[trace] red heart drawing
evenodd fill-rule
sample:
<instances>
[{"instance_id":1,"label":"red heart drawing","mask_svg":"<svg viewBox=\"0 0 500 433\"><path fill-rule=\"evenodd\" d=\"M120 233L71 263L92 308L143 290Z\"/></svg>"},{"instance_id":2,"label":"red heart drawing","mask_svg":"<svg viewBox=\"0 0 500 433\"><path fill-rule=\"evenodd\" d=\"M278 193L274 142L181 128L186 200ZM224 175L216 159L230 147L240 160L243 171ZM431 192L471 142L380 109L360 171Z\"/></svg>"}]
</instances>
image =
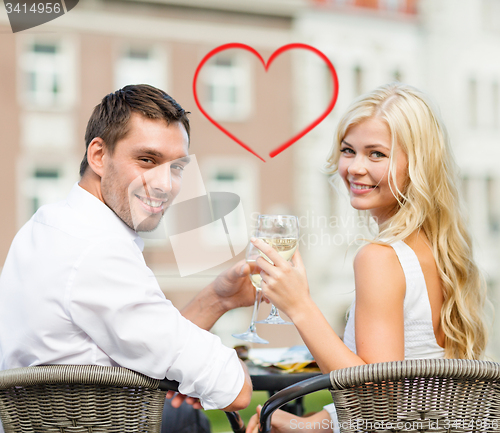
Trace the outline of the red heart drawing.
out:
<instances>
[{"instance_id":1,"label":"red heart drawing","mask_svg":"<svg viewBox=\"0 0 500 433\"><path fill-rule=\"evenodd\" d=\"M198 98L196 85L199 73L201 69L208 60L219 52L234 48L241 49L248 51L255 55L261 62L267 72L273 61L282 53L294 49L304 49L318 55L326 64L331 72L333 83L333 93L329 104L325 111L316 119L295 135L284 143L272 150L269 154L271 159L286 149L318 125L334 108L338 95L338 80L335 68L326 55L317 49L309 45L301 43L293 43L285 45L276 50L270 57L266 63L260 54L253 48L245 44L239 43L229 43L220 46L209 52L200 62L196 70L193 81L193 92L196 104L204 116L215 126L245 149L260 159L264 162L266 161L246 144L235 136L216 121L203 109Z\"/></svg>"}]
</instances>

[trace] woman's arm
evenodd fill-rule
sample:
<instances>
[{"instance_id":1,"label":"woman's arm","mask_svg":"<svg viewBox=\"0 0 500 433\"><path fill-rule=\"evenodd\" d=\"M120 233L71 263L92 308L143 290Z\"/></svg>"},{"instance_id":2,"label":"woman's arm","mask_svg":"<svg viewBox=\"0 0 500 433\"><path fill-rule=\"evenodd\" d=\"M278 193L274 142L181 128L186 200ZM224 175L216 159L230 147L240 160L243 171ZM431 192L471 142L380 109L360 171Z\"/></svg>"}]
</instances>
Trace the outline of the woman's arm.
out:
<instances>
[{"instance_id":1,"label":"woman's arm","mask_svg":"<svg viewBox=\"0 0 500 433\"><path fill-rule=\"evenodd\" d=\"M298 251L290 263L281 258L269 245L257 238L253 243L274 262L274 266L261 257L257 262L261 269L263 294L291 318L319 366L323 372L363 364L404 358L404 338L403 305L405 290L405 281L403 272L394 250L390 247L373 244L366 245L356 256L354 264L356 287L356 301L355 322L357 354L353 353L334 332L319 309L310 296L305 269Z\"/></svg>"},{"instance_id":2,"label":"woman's arm","mask_svg":"<svg viewBox=\"0 0 500 433\"><path fill-rule=\"evenodd\" d=\"M405 276L393 247L374 244L368 244L359 251L354 262L355 285L356 290L355 327L356 346L357 354L367 363L392 361L404 359L404 301L406 289Z\"/></svg>"},{"instance_id":3,"label":"woman's arm","mask_svg":"<svg viewBox=\"0 0 500 433\"><path fill-rule=\"evenodd\" d=\"M331 433L333 430L333 425L329 414L326 409L306 417L300 417L279 409L272 414L271 424L272 428L271 433L289 433L296 432L319 433ZM256 414L253 415L249 421L247 426L246 433L258 433L258 428L261 406L256 407Z\"/></svg>"}]
</instances>

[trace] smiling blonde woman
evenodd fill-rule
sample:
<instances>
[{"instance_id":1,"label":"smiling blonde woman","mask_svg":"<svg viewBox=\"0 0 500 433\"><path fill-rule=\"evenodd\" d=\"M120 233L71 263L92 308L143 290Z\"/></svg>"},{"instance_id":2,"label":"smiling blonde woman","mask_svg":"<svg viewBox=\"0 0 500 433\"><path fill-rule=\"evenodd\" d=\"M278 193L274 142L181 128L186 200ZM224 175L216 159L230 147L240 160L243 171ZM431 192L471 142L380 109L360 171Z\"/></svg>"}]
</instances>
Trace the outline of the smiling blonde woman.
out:
<instances>
[{"instance_id":1,"label":"smiling blonde woman","mask_svg":"<svg viewBox=\"0 0 500 433\"><path fill-rule=\"evenodd\" d=\"M341 144L349 129L367 119L380 119L386 124L391 134L393 150L399 146L408 159L407 172L408 183L403 190L394 187L393 194L398 202L394 213L388 221L379 225L380 231L374 242L384 239L388 242L403 240L419 231L427 237L435 260L442 286L444 300L441 310L441 325L445 334L445 351L448 358L480 359L483 355L487 339L487 330L483 311L486 301L486 287L473 257L471 237L467 229L458 188L458 170L453 158L446 129L427 96L413 87L398 83L384 86L355 101L339 124L333 148L327 164L327 171L334 176L339 170ZM388 176L396 186L396 160L391 152Z\"/></svg>"},{"instance_id":2,"label":"smiling blonde woman","mask_svg":"<svg viewBox=\"0 0 500 433\"><path fill-rule=\"evenodd\" d=\"M334 332L310 296L306 274L299 251L289 263L283 260L266 244L258 240L253 241L275 264L259 259L261 269L263 294L291 318L323 372L368 363L421 358L454 358L481 359L488 339L484 310L487 303L485 283L474 261L471 238L468 232L457 187L459 181L445 127L426 95L411 86L396 83L381 87L355 100L340 121L326 168L327 173L342 180L349 192L350 203L356 210L367 211L378 226L378 234L357 253L354 261L355 299L351 308L343 342ZM284 432L291 428L291 416L278 411L272 418L275 431ZM332 405L314 416L314 421L336 417ZM254 429L255 416L249 424L249 430Z\"/></svg>"}]
</instances>

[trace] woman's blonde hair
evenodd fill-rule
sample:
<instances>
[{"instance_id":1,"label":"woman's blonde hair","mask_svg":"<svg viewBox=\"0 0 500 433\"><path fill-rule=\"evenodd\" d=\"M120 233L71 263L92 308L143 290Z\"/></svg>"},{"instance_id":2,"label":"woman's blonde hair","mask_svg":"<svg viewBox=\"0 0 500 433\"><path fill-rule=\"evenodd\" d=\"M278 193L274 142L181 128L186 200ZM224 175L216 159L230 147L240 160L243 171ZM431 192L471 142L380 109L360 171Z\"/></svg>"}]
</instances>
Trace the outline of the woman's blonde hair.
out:
<instances>
[{"instance_id":1,"label":"woman's blonde hair","mask_svg":"<svg viewBox=\"0 0 500 433\"><path fill-rule=\"evenodd\" d=\"M390 186L399 203L395 214L381 225L379 234L372 242L384 244L381 239L390 242L404 239L417 230L423 230L430 242L444 291L444 301L441 311L441 323L445 333L445 353L448 358L478 359L482 357L487 341L487 328L484 316L484 307L487 302L485 282L473 258L472 244L463 213L458 189L459 181L457 176L458 170L453 158L445 128L429 100L422 92L410 86L399 83L393 83L381 87L353 102L339 123L333 146L326 165L326 172L331 175L337 174L341 142L351 127L370 118L377 118L385 121L391 131L392 143L389 168ZM396 141L408 157L408 180L401 192L396 185L396 163L393 153Z\"/></svg>"}]
</instances>

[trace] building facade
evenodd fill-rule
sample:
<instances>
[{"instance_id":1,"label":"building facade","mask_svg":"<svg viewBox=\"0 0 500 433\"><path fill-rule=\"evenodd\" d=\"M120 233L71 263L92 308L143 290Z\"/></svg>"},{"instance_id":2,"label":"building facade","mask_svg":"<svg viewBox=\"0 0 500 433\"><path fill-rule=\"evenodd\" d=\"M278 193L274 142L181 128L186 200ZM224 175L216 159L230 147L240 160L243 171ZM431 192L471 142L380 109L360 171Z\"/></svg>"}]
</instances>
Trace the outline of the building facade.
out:
<instances>
[{"instance_id":1,"label":"building facade","mask_svg":"<svg viewBox=\"0 0 500 433\"><path fill-rule=\"evenodd\" d=\"M498 264L499 260L498 207L500 202L498 166L499 135L498 82L500 75L499 61L494 54L500 51L499 27L500 7L496 0L466 0L458 4L452 0L386 1L317 0L299 14L295 22L296 35L326 53L337 68L340 85L339 99L333 114L303 140L309 144L296 150L299 160L308 161L296 186L296 193L302 206L298 213L315 213L308 225L312 240L319 239L317 247L311 247L308 252L309 274L316 277L315 295L328 317L341 317L353 297L352 256L359 244L353 240L370 233L351 210L341 184L338 192L331 189L318 169L329 151L334 130L340 114L355 97L380 85L393 81L401 81L415 86L428 93L440 109L449 133L452 147L461 172L462 189L469 226L473 236L476 261L485 274L490 297L496 310L498 303ZM313 107L321 102L326 87L318 85L326 74L323 65L309 63L298 66L310 85L304 93L308 99L305 107ZM488 353L496 359L500 356L499 331L497 322L494 326ZM312 225L320 215L332 214L331 230ZM333 324L341 333L342 321ZM307 117L307 109L300 113Z\"/></svg>"},{"instance_id":2,"label":"building facade","mask_svg":"<svg viewBox=\"0 0 500 433\"><path fill-rule=\"evenodd\" d=\"M298 215L301 228L300 248L307 268L312 294L336 331L342 334L345 312L353 298L352 258L363 236L371 236L362 219L352 211L340 184L333 188L321 170L331 146L336 123L348 104L357 96L394 79L412 84L431 94L441 109L462 174L462 182L478 261L486 273L492 299L497 303L500 218L500 191L497 156L500 119L499 104L500 60L493 54L500 50L500 8L497 0L462 0L459 7L451 0L134 0L87 0L54 22L12 35L5 11L0 9L0 116L1 144L0 175L3 181L0 244L0 265L15 234L39 206L63 198L78 179L78 167L84 152L84 128L93 108L104 95L130 83L149 83L164 89L191 112L192 134L190 152L195 155L207 192L232 192L241 197L248 231L258 213L292 213ZM199 63L214 47L235 42L253 47L266 59L280 46L294 42L307 43L322 51L335 66L340 84L336 108L319 126L274 159L267 156L270 150L294 135L324 111L334 91L332 77L324 62L312 53L298 50L280 55L266 73L257 58L245 50L228 49L209 59L200 74L196 89L203 107L216 121L268 160L264 163L243 149L206 119L195 104L192 79ZM146 237L145 257L167 296L179 307L221 270L242 257L243 253L218 267L182 278L169 240ZM214 328L228 344L238 344L229 335L247 328L250 314L248 309L231 312ZM293 327L261 326L258 331L275 346L301 343ZM493 356L500 356L495 333L490 351ZM212 240L213 251L223 247Z\"/></svg>"}]
</instances>

